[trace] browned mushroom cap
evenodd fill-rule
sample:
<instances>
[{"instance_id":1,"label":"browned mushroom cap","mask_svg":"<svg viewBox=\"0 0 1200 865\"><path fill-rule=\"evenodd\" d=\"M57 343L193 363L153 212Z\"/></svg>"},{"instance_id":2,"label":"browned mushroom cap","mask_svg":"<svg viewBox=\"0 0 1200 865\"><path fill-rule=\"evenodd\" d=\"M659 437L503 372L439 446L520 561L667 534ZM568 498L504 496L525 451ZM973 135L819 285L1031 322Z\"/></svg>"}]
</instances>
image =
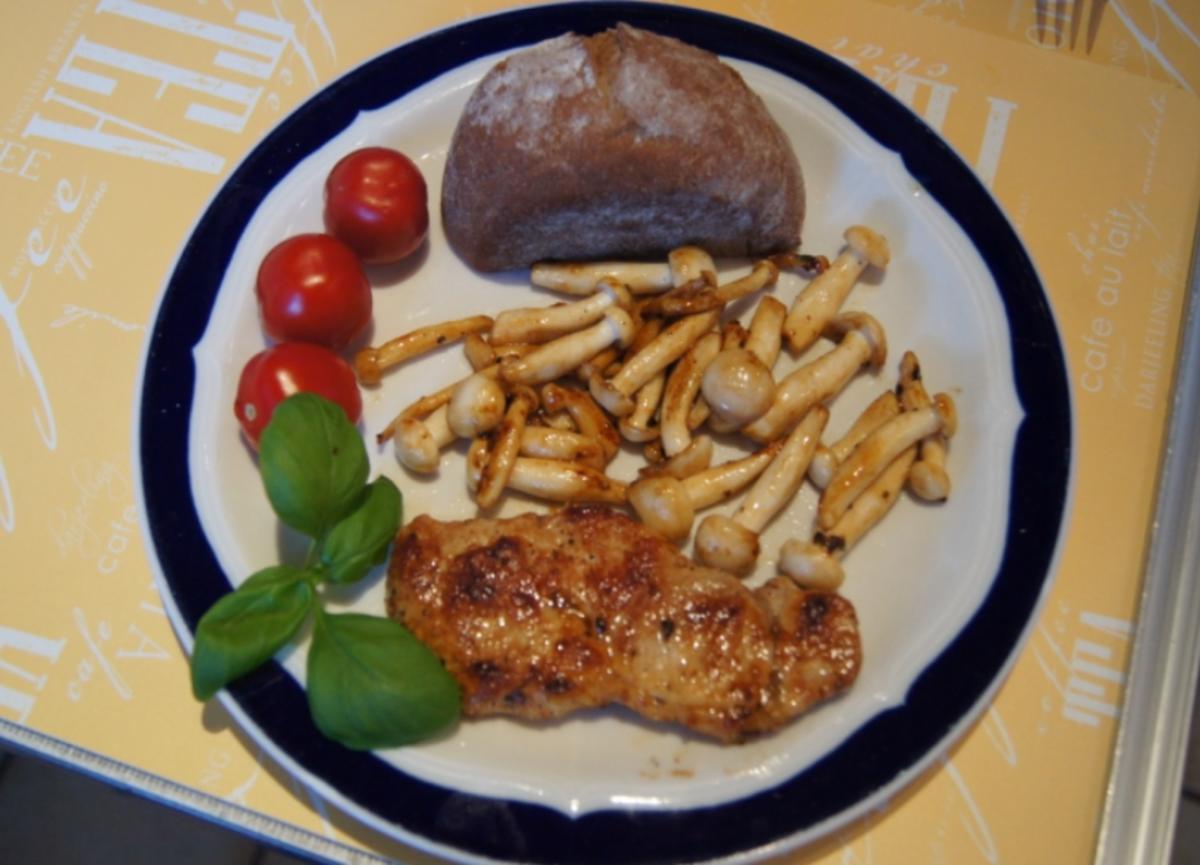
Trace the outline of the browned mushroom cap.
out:
<instances>
[{"instance_id":1,"label":"browned mushroom cap","mask_svg":"<svg viewBox=\"0 0 1200 865\"><path fill-rule=\"evenodd\" d=\"M563 336L542 345L520 358L507 359L501 362L500 377L509 384L542 384L561 377L612 344L627 344L634 334L634 323L627 312L619 308L612 308L605 311L601 320L581 331Z\"/></svg>"},{"instance_id":2,"label":"browned mushroom cap","mask_svg":"<svg viewBox=\"0 0 1200 865\"><path fill-rule=\"evenodd\" d=\"M949 497L951 482L946 466L948 441L946 434L938 433L923 439L919 444L918 456L909 473L908 487L915 495L927 501L942 501ZM930 406L931 400L922 382L921 370L917 356L909 350L902 357L900 367L900 400L905 410L913 410Z\"/></svg>"},{"instance_id":3,"label":"browned mushroom cap","mask_svg":"<svg viewBox=\"0 0 1200 865\"><path fill-rule=\"evenodd\" d=\"M669 540L676 541L684 539L690 531L695 512L725 500L750 483L762 472L781 447L783 442L775 442L748 456L705 469L680 479L666 474L642 477L628 487L628 500L645 525Z\"/></svg>"},{"instance_id":4,"label":"browned mushroom cap","mask_svg":"<svg viewBox=\"0 0 1200 865\"><path fill-rule=\"evenodd\" d=\"M824 402L842 390L845 386L865 364L880 365L886 355L886 336L883 329L873 317L865 313L846 313L834 319L827 330L832 335L842 335L837 347L797 369L777 384L775 398L767 412L743 429L744 434L757 441L768 441L786 433L816 404Z\"/></svg>"},{"instance_id":5,"label":"browned mushroom cap","mask_svg":"<svg viewBox=\"0 0 1200 865\"><path fill-rule=\"evenodd\" d=\"M864 439L838 467L822 495L818 505L817 526L824 531L830 530L865 489L904 451L926 437L938 433L952 434L956 421L953 400L946 394L936 394L932 406L901 413L885 423Z\"/></svg>"},{"instance_id":6,"label":"browned mushroom cap","mask_svg":"<svg viewBox=\"0 0 1200 865\"><path fill-rule=\"evenodd\" d=\"M754 352L744 348L721 351L707 366L701 384L701 391L710 409L715 429L722 432L737 430L761 417L771 406L775 397L776 385L770 370Z\"/></svg>"},{"instance_id":7,"label":"browned mushroom cap","mask_svg":"<svg viewBox=\"0 0 1200 865\"><path fill-rule=\"evenodd\" d=\"M354 359L354 368L360 382L365 385L378 385L384 372L412 358L470 334L488 330L492 325L492 319L484 314L423 327L388 341L381 346L364 348L357 353Z\"/></svg>"},{"instance_id":8,"label":"browned mushroom cap","mask_svg":"<svg viewBox=\"0 0 1200 865\"><path fill-rule=\"evenodd\" d=\"M447 419L449 427L457 437L473 438L496 427L504 416L507 399L504 389L497 380L498 367L492 366L465 378L454 389L448 403Z\"/></svg>"},{"instance_id":9,"label":"browned mushroom cap","mask_svg":"<svg viewBox=\"0 0 1200 865\"><path fill-rule=\"evenodd\" d=\"M848 246L828 268L815 277L797 297L783 326L783 331L792 350L798 352L813 344L836 313L863 271L870 265L881 268L886 266L890 256L886 239L865 226L852 226L843 234Z\"/></svg>"},{"instance_id":10,"label":"browned mushroom cap","mask_svg":"<svg viewBox=\"0 0 1200 865\"><path fill-rule=\"evenodd\" d=\"M599 281L596 293L575 302L542 307L531 307L505 310L497 315L490 331L490 343L494 346L515 342L540 343L579 331L601 319L607 310L616 307L629 308L633 303L627 290L610 277Z\"/></svg>"},{"instance_id":11,"label":"browned mushroom cap","mask_svg":"<svg viewBox=\"0 0 1200 865\"><path fill-rule=\"evenodd\" d=\"M700 563L743 577L753 569L759 553L759 535L766 526L792 499L802 484L809 464L829 417L829 412L823 405L814 407L794 429L772 461L757 479L733 517L710 515L698 527L695 542L695 553Z\"/></svg>"},{"instance_id":12,"label":"browned mushroom cap","mask_svg":"<svg viewBox=\"0 0 1200 865\"><path fill-rule=\"evenodd\" d=\"M438 469L442 450L457 437L450 428L447 419L447 405L443 404L424 417L410 416L400 416L394 424L393 445L398 461L412 471L420 473L433 473Z\"/></svg>"},{"instance_id":13,"label":"browned mushroom cap","mask_svg":"<svg viewBox=\"0 0 1200 865\"><path fill-rule=\"evenodd\" d=\"M861 495L829 531L816 533L810 542L792 538L783 545L777 565L779 571L788 576L804 588L832 590L840 586L844 578L841 560L852 547L891 510L900 497L905 481L916 455L916 448L910 447L888 466L884 471Z\"/></svg>"},{"instance_id":14,"label":"browned mushroom cap","mask_svg":"<svg viewBox=\"0 0 1200 865\"><path fill-rule=\"evenodd\" d=\"M558 263L545 262L535 264L530 272L532 285L571 295L590 295L602 279L611 279L624 286L634 294L653 294L668 290L673 286L671 268L665 263L615 262L576 263Z\"/></svg>"}]
</instances>

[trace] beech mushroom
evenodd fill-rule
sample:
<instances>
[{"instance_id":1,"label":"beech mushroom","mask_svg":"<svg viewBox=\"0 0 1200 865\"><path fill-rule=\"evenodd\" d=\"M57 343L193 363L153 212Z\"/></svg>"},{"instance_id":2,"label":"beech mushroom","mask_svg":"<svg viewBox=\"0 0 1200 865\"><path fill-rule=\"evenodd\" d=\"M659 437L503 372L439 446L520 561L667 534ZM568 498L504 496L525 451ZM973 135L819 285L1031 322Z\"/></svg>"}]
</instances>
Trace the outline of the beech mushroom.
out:
<instances>
[{"instance_id":1,"label":"beech mushroom","mask_svg":"<svg viewBox=\"0 0 1200 865\"><path fill-rule=\"evenodd\" d=\"M660 433L666 457L672 457L686 450L692 442L691 429L688 424L688 418L709 364L719 353L721 338L716 332L710 332L701 337L677 362L668 379L663 397L660 424Z\"/></svg>"},{"instance_id":2,"label":"beech mushroom","mask_svg":"<svg viewBox=\"0 0 1200 865\"><path fill-rule=\"evenodd\" d=\"M938 394L933 397L931 406L900 413L868 435L838 467L818 502L817 525L823 531L829 531L863 491L904 451L928 436L940 433L952 436L956 425L955 405L947 394Z\"/></svg>"},{"instance_id":3,"label":"beech mushroom","mask_svg":"<svg viewBox=\"0 0 1200 865\"><path fill-rule=\"evenodd\" d=\"M769 369L773 367L781 351L782 337L782 327L787 315L787 306L776 298L771 296L764 296L759 302L750 323L747 338L743 347L752 353Z\"/></svg>"},{"instance_id":4,"label":"beech mushroom","mask_svg":"<svg viewBox=\"0 0 1200 865\"><path fill-rule=\"evenodd\" d=\"M534 264L531 270L531 281L533 285L570 295L586 295L592 293L602 279L611 279L624 286L634 294L652 294L668 290L673 286L672 273L667 263L614 262L574 263L541 262Z\"/></svg>"},{"instance_id":5,"label":"beech mushroom","mask_svg":"<svg viewBox=\"0 0 1200 865\"><path fill-rule=\"evenodd\" d=\"M623 438L636 443L645 443L659 438L660 432L658 426L651 425L658 411L665 387L666 376L664 372L659 372L637 391L634 398L634 411L619 420L618 426Z\"/></svg>"},{"instance_id":6,"label":"beech mushroom","mask_svg":"<svg viewBox=\"0 0 1200 865\"><path fill-rule=\"evenodd\" d=\"M505 310L496 316L489 333L491 346L515 342L541 343L581 330L602 318L607 310L615 307L628 308L633 302L626 289L609 276L598 283L594 294L573 303Z\"/></svg>"},{"instance_id":7,"label":"beech mushroom","mask_svg":"<svg viewBox=\"0 0 1200 865\"><path fill-rule=\"evenodd\" d=\"M779 275L779 269L772 261L763 259L755 263L750 273L736 280L718 285L699 280L691 281L646 303L642 308L643 314L649 316L658 315L672 317L722 309L725 305L775 283Z\"/></svg>"},{"instance_id":8,"label":"beech mushroom","mask_svg":"<svg viewBox=\"0 0 1200 865\"><path fill-rule=\"evenodd\" d=\"M520 456L582 463L602 470L606 462L605 450L600 442L576 431L537 425L527 425L524 430L520 446Z\"/></svg>"},{"instance_id":9,"label":"beech mushroom","mask_svg":"<svg viewBox=\"0 0 1200 865\"><path fill-rule=\"evenodd\" d=\"M667 327L644 348L624 363L611 378L596 376L589 381L589 389L596 401L614 416L620 417L634 411L632 396L640 387L676 360L701 336L716 324L718 316L714 311L681 318Z\"/></svg>"},{"instance_id":10,"label":"beech mushroom","mask_svg":"<svg viewBox=\"0 0 1200 865\"><path fill-rule=\"evenodd\" d=\"M507 395L497 379L498 368L494 365L467 377L454 387L447 408L447 419L449 427L458 437L473 438L496 427L504 417Z\"/></svg>"},{"instance_id":11,"label":"beech mushroom","mask_svg":"<svg viewBox=\"0 0 1200 865\"><path fill-rule=\"evenodd\" d=\"M918 456L909 473L908 487L917 496L928 501L943 501L949 496L951 484L949 475L946 469L947 439L945 433L936 433L922 440L919 445ZM902 357L900 367L900 401L906 412L931 406L931 400L922 382L920 365L916 355L908 350Z\"/></svg>"},{"instance_id":12,"label":"beech mushroom","mask_svg":"<svg viewBox=\"0 0 1200 865\"><path fill-rule=\"evenodd\" d=\"M511 358L501 361L500 377L507 383L528 385L545 383L563 376L611 344L626 344L633 338L635 327L632 319L624 309L612 308L606 311L600 321L578 332L564 336L542 345L520 358Z\"/></svg>"},{"instance_id":13,"label":"beech mushroom","mask_svg":"<svg viewBox=\"0 0 1200 865\"><path fill-rule=\"evenodd\" d=\"M489 508L495 505L507 483L520 450L527 418L537 405L537 395L527 387L517 387L501 423L495 430L487 461L482 468L475 493L479 507Z\"/></svg>"},{"instance_id":14,"label":"beech mushroom","mask_svg":"<svg viewBox=\"0 0 1200 865\"><path fill-rule=\"evenodd\" d=\"M621 441L619 433L603 410L591 397L587 392L563 386L552 382L543 386L540 392L542 405L545 411L552 413L564 411L570 415L578 431L584 435L599 442L604 449L607 461L611 461L620 449Z\"/></svg>"},{"instance_id":15,"label":"beech mushroom","mask_svg":"<svg viewBox=\"0 0 1200 865\"><path fill-rule=\"evenodd\" d=\"M388 341L381 346L364 348L355 355L353 367L359 380L364 385L378 384L384 372L407 360L470 334L488 330L494 321L487 315L478 315L423 327Z\"/></svg>"},{"instance_id":16,"label":"beech mushroom","mask_svg":"<svg viewBox=\"0 0 1200 865\"><path fill-rule=\"evenodd\" d=\"M642 467L639 471L639 477L643 478L663 475L667 475L680 479L690 476L708 468L711 464L714 448L711 437L701 435L694 438L686 449L668 459L661 455L659 460L648 466Z\"/></svg>"},{"instance_id":17,"label":"beech mushroom","mask_svg":"<svg viewBox=\"0 0 1200 865\"><path fill-rule=\"evenodd\" d=\"M793 351L800 352L816 341L829 321L833 318L863 271L870 265L880 268L886 267L890 257L888 243L883 236L864 226L852 226L843 233L848 247L822 272L815 277L795 299L783 327L783 333Z\"/></svg>"},{"instance_id":18,"label":"beech mushroom","mask_svg":"<svg viewBox=\"0 0 1200 865\"><path fill-rule=\"evenodd\" d=\"M852 377L868 362L878 368L886 358L886 336L883 329L873 317L866 313L856 312L843 314L833 319L825 330L832 336L841 336L838 346L793 372L776 385L775 398L767 412L743 429L744 434L757 441L771 440L786 432L815 405L827 400L843 389Z\"/></svg>"},{"instance_id":19,"label":"beech mushroom","mask_svg":"<svg viewBox=\"0 0 1200 865\"><path fill-rule=\"evenodd\" d=\"M828 484L839 463L845 459L863 439L877 428L900 412L900 402L895 393L889 390L884 392L867 406L841 438L829 446L819 445L809 468L809 479L820 489L824 489Z\"/></svg>"},{"instance_id":20,"label":"beech mushroom","mask_svg":"<svg viewBox=\"0 0 1200 865\"><path fill-rule=\"evenodd\" d=\"M407 468L417 473L434 473L440 464L441 451L456 438L448 423L447 416L448 404L443 404L425 416L402 416L395 422L393 444L397 460Z\"/></svg>"},{"instance_id":21,"label":"beech mushroom","mask_svg":"<svg viewBox=\"0 0 1200 865\"><path fill-rule=\"evenodd\" d=\"M709 364L703 375L701 390L705 401L711 412L714 427L717 431L726 432L739 429L763 416L775 401L776 385L770 370L756 354L744 348L721 351Z\"/></svg>"},{"instance_id":22,"label":"beech mushroom","mask_svg":"<svg viewBox=\"0 0 1200 865\"><path fill-rule=\"evenodd\" d=\"M504 485L508 489L545 500L563 503L584 502L611 504L623 504L626 498L626 485L620 481L612 478L592 466L580 462L517 456L512 462ZM467 453L468 485L477 491L489 460L489 449L485 438L475 439Z\"/></svg>"},{"instance_id":23,"label":"beech mushroom","mask_svg":"<svg viewBox=\"0 0 1200 865\"><path fill-rule=\"evenodd\" d=\"M886 515L898 500L916 455L916 447L910 447L894 460L856 500L851 508L826 532L817 531L811 541L796 539L787 540L782 546L776 568L806 589L834 590L842 584L844 575L841 559L862 537Z\"/></svg>"},{"instance_id":24,"label":"beech mushroom","mask_svg":"<svg viewBox=\"0 0 1200 865\"><path fill-rule=\"evenodd\" d=\"M762 472L784 443L780 441L769 444L748 456L705 469L682 479L663 474L642 477L628 487L628 500L645 525L669 540L676 541L684 539L690 531L695 512L725 500L750 483Z\"/></svg>"},{"instance_id":25,"label":"beech mushroom","mask_svg":"<svg viewBox=\"0 0 1200 865\"><path fill-rule=\"evenodd\" d=\"M716 514L707 516L698 527L695 540L695 554L700 563L743 577L753 569L759 553L759 535L767 525L791 500L802 484L809 464L829 417L829 412L824 406L816 405L794 429L772 461L757 479L733 517Z\"/></svg>"}]
</instances>

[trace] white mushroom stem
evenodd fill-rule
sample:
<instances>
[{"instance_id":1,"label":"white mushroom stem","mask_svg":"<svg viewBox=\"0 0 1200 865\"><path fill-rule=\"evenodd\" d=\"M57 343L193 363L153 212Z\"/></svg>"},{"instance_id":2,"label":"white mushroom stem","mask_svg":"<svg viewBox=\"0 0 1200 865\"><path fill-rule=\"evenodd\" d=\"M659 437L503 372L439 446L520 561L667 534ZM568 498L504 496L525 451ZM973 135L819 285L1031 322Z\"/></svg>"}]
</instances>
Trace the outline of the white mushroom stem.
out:
<instances>
[{"instance_id":1,"label":"white mushroom stem","mask_svg":"<svg viewBox=\"0 0 1200 865\"><path fill-rule=\"evenodd\" d=\"M947 438L942 432L921 440L917 457L909 473L908 488L920 498L929 501L941 501L948 498L952 485L946 468L947 450ZM931 400L922 382L921 369L916 355L908 350L902 357L900 367L900 401L906 412L930 406Z\"/></svg>"},{"instance_id":2,"label":"white mushroom stem","mask_svg":"<svg viewBox=\"0 0 1200 865\"><path fill-rule=\"evenodd\" d=\"M681 453L689 447L692 441L692 434L688 424L688 417L700 388L702 379L709 364L719 353L721 338L719 334L711 332L701 337L683 356L676 364L668 379L663 397L660 426L664 454L669 458Z\"/></svg>"},{"instance_id":3,"label":"white mushroom stem","mask_svg":"<svg viewBox=\"0 0 1200 865\"><path fill-rule=\"evenodd\" d=\"M532 285L571 295L587 295L592 293L602 279L611 279L624 286L634 294L655 294L673 288L672 271L666 263L611 262L579 263L554 263L544 262L535 264L530 272Z\"/></svg>"},{"instance_id":4,"label":"white mushroom stem","mask_svg":"<svg viewBox=\"0 0 1200 865\"><path fill-rule=\"evenodd\" d=\"M622 365L611 378L595 377L589 382L589 389L596 401L614 416L621 417L633 411L634 405L632 395L644 384L684 354L691 345L716 324L719 314L711 312L679 319L666 328L646 346Z\"/></svg>"},{"instance_id":5,"label":"white mushroom stem","mask_svg":"<svg viewBox=\"0 0 1200 865\"><path fill-rule=\"evenodd\" d=\"M659 426L651 424L659 410L665 388L666 374L660 371L637 391L634 398L635 408L630 414L620 418L618 426L623 438L634 443L645 443L658 438L660 434Z\"/></svg>"},{"instance_id":6,"label":"white mushroom stem","mask_svg":"<svg viewBox=\"0 0 1200 865\"><path fill-rule=\"evenodd\" d=\"M602 470L606 462L604 449L599 442L575 431L542 426L533 426L527 425L524 430L520 447L520 456L581 463Z\"/></svg>"},{"instance_id":7,"label":"white mushroom stem","mask_svg":"<svg viewBox=\"0 0 1200 865\"><path fill-rule=\"evenodd\" d=\"M823 405L814 407L794 429L770 464L757 479L733 517L715 514L707 517L698 526L695 542L695 554L701 563L740 576L747 575L753 568L760 552L759 535L770 521L791 501L802 484L809 464L829 417L829 412Z\"/></svg>"},{"instance_id":8,"label":"white mushroom stem","mask_svg":"<svg viewBox=\"0 0 1200 865\"><path fill-rule=\"evenodd\" d=\"M600 321L578 332L564 336L542 345L523 357L501 360L500 375L508 384L542 384L561 377L612 344L627 344L633 337L635 328L632 318L622 308L607 309Z\"/></svg>"},{"instance_id":9,"label":"white mushroom stem","mask_svg":"<svg viewBox=\"0 0 1200 865\"><path fill-rule=\"evenodd\" d=\"M719 432L727 432L739 429L761 417L773 404L776 393L776 385L770 370L756 354L745 348L723 350L715 357L704 372L701 386L703 397L711 412L714 429Z\"/></svg>"},{"instance_id":10,"label":"white mushroom stem","mask_svg":"<svg viewBox=\"0 0 1200 865\"><path fill-rule=\"evenodd\" d=\"M621 441L618 431L604 411L585 391L564 387L555 383L547 383L541 390L540 394L543 408L550 413L565 411L570 415L580 433L599 442L605 451L606 461L611 461L620 449Z\"/></svg>"},{"instance_id":11,"label":"white mushroom stem","mask_svg":"<svg viewBox=\"0 0 1200 865\"><path fill-rule=\"evenodd\" d=\"M490 331L490 343L494 346L516 342L542 343L582 329L600 320L606 311L614 307L628 308L632 303L629 292L609 276L598 283L596 293L576 302L548 306L505 310L497 315Z\"/></svg>"},{"instance_id":12,"label":"white mushroom stem","mask_svg":"<svg viewBox=\"0 0 1200 865\"><path fill-rule=\"evenodd\" d=\"M864 270L870 265L882 268L887 266L890 255L886 238L863 226L852 226L843 233L848 245L828 268L815 277L796 298L783 326L783 333L793 351L802 351L816 341L827 324L837 312Z\"/></svg>"},{"instance_id":13,"label":"white mushroom stem","mask_svg":"<svg viewBox=\"0 0 1200 865\"><path fill-rule=\"evenodd\" d=\"M781 351L782 337L782 326L787 314L787 306L773 296L764 296L759 302L751 321L744 348L751 352L769 369L773 367Z\"/></svg>"},{"instance_id":14,"label":"white mushroom stem","mask_svg":"<svg viewBox=\"0 0 1200 865\"><path fill-rule=\"evenodd\" d=\"M896 416L900 411L900 402L895 393L890 390L884 392L867 406L841 438L828 446L819 445L809 468L809 478L820 490L827 486L839 463L845 459L863 439L885 422Z\"/></svg>"},{"instance_id":15,"label":"white mushroom stem","mask_svg":"<svg viewBox=\"0 0 1200 865\"><path fill-rule=\"evenodd\" d=\"M502 421L495 431L487 462L482 469L475 493L477 504L483 508L490 508L495 505L508 482L514 464L519 454L528 416L537 404L537 395L527 387L521 387L515 392Z\"/></svg>"},{"instance_id":16,"label":"white mushroom stem","mask_svg":"<svg viewBox=\"0 0 1200 865\"><path fill-rule=\"evenodd\" d=\"M398 461L412 471L420 473L434 473L440 464L441 451L457 438L447 421L448 405L443 404L424 417L402 416L394 424L393 446Z\"/></svg>"},{"instance_id":17,"label":"white mushroom stem","mask_svg":"<svg viewBox=\"0 0 1200 865\"><path fill-rule=\"evenodd\" d=\"M366 385L378 384L384 372L407 360L473 333L485 331L492 326L492 319L484 314L452 321L444 322L420 328L388 341L380 346L363 348L354 357L354 368L359 381Z\"/></svg>"},{"instance_id":18,"label":"white mushroom stem","mask_svg":"<svg viewBox=\"0 0 1200 865\"><path fill-rule=\"evenodd\" d=\"M860 369L869 363L877 367L886 359L886 336L883 329L873 317L865 313L846 313L834 319L827 330L833 334L842 333L839 345L820 357L800 367L777 384L773 405L759 418L742 429L745 434L756 441L769 441L787 432L816 404L824 402L842 390Z\"/></svg>"},{"instance_id":19,"label":"white mushroom stem","mask_svg":"<svg viewBox=\"0 0 1200 865\"><path fill-rule=\"evenodd\" d=\"M885 423L865 438L838 467L821 497L817 511L817 527L823 531L830 530L865 489L904 451L926 437L939 433L952 435L956 424L955 409L952 399L947 394L936 394L930 407L901 413Z\"/></svg>"},{"instance_id":20,"label":"white mushroom stem","mask_svg":"<svg viewBox=\"0 0 1200 865\"><path fill-rule=\"evenodd\" d=\"M851 507L828 532L817 532L811 541L793 539L783 543L777 565L778 570L805 588L827 590L837 589L843 581L844 575L841 559L873 527L887 514L899 499L907 476L916 457L916 448L910 447L888 466L884 471L858 498Z\"/></svg>"},{"instance_id":21,"label":"white mushroom stem","mask_svg":"<svg viewBox=\"0 0 1200 865\"><path fill-rule=\"evenodd\" d=\"M507 398L504 388L497 382L498 367L490 366L463 379L454 389L449 400L447 416L449 427L458 437L473 438L496 427L503 419Z\"/></svg>"},{"instance_id":22,"label":"white mushroom stem","mask_svg":"<svg viewBox=\"0 0 1200 865\"><path fill-rule=\"evenodd\" d=\"M678 541L686 537L690 531L695 512L725 500L750 483L762 472L782 446L781 441L771 444L748 456L699 471L682 479L663 474L643 477L629 486L628 493L629 501L645 525L669 540Z\"/></svg>"}]
</instances>

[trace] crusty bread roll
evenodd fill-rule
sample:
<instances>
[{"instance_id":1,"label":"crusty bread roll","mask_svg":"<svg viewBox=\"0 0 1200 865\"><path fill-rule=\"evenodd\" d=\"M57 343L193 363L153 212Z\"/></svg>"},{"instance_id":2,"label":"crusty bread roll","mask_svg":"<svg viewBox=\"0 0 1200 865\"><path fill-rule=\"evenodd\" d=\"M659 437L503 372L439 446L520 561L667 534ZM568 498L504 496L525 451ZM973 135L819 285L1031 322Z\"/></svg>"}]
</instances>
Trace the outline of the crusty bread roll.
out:
<instances>
[{"instance_id":1,"label":"crusty bread roll","mask_svg":"<svg viewBox=\"0 0 1200 865\"><path fill-rule=\"evenodd\" d=\"M442 215L449 243L468 264L484 272L526 267L539 260L661 257L671 248L694 243L716 256L746 256L796 248L805 209L801 170L788 139L738 73L711 54L668 37L621 25L588 38L569 34L545 41L502 60L486 74L468 101L451 143L443 184Z\"/></svg>"}]
</instances>

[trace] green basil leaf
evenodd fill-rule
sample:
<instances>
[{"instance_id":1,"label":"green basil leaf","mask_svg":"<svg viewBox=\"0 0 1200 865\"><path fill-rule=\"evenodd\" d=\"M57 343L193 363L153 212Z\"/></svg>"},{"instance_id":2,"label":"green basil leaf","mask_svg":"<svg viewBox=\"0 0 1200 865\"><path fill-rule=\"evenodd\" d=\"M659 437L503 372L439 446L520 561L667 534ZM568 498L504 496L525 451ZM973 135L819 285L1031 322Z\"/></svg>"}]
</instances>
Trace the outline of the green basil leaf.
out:
<instances>
[{"instance_id":1,"label":"green basil leaf","mask_svg":"<svg viewBox=\"0 0 1200 865\"><path fill-rule=\"evenodd\" d=\"M352 508L362 492L369 471L368 456L360 434L339 406L312 393L296 393L278 405L260 439L259 450L260 470L269 500L277 515L286 524L316 539Z\"/></svg>"},{"instance_id":2,"label":"green basil leaf","mask_svg":"<svg viewBox=\"0 0 1200 865\"><path fill-rule=\"evenodd\" d=\"M354 613L332 615L321 612L317 617L312 643L308 651L307 694L313 720L324 735L351 748L361 750L398 746L427 739L449 728L459 715L459 687L433 652L401 625L389 619Z\"/></svg>"},{"instance_id":3,"label":"green basil leaf","mask_svg":"<svg viewBox=\"0 0 1200 865\"><path fill-rule=\"evenodd\" d=\"M326 579L334 583L352 583L364 577L371 568L385 561L388 548L398 529L401 517L402 495L391 479L380 477L368 487L358 506L332 528L320 545L320 562L324 566Z\"/></svg>"},{"instance_id":4,"label":"green basil leaf","mask_svg":"<svg viewBox=\"0 0 1200 865\"><path fill-rule=\"evenodd\" d=\"M264 568L253 575L234 591L222 597L202 617L197 627L191 661L193 694L200 700L206 700L227 684L264 663L289 641L303 622L315 600L315 593L303 570L285 565Z\"/></svg>"}]
</instances>

